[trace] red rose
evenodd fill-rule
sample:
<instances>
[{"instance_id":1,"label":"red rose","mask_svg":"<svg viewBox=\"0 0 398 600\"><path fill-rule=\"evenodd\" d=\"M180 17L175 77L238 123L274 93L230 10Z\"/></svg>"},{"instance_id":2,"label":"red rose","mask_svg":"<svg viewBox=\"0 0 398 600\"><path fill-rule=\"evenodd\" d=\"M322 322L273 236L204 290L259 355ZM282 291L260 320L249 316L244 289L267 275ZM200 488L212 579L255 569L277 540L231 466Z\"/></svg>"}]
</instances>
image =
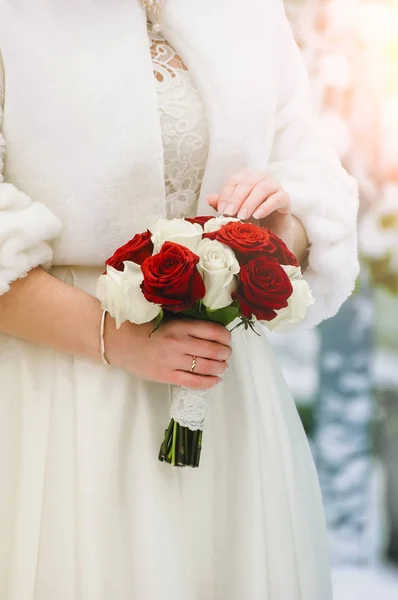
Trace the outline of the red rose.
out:
<instances>
[{"instance_id":1,"label":"red rose","mask_svg":"<svg viewBox=\"0 0 398 600\"><path fill-rule=\"evenodd\" d=\"M204 238L214 239L224 244L233 249L240 264L244 264L250 261L256 256L268 250L271 244L269 235L267 230L259 227L250 223L244 223L236 221L230 222L222 226L218 231L203 235Z\"/></svg>"},{"instance_id":2,"label":"red rose","mask_svg":"<svg viewBox=\"0 0 398 600\"><path fill-rule=\"evenodd\" d=\"M146 232L137 234L128 242L124 245L116 250L112 257L106 261L106 265L111 266L117 270L122 271L124 268L123 261L131 261L141 265L146 259L152 255L153 249L153 244L151 240L152 233L148 230Z\"/></svg>"},{"instance_id":3,"label":"red rose","mask_svg":"<svg viewBox=\"0 0 398 600\"><path fill-rule=\"evenodd\" d=\"M172 312L180 312L192 308L196 302L204 297L206 290L203 280L196 266L199 261L199 257L185 247L171 242L164 242L160 252L146 259L142 266L144 278L141 288L146 299Z\"/></svg>"},{"instance_id":4,"label":"red rose","mask_svg":"<svg viewBox=\"0 0 398 600\"><path fill-rule=\"evenodd\" d=\"M198 217L190 218L186 217L185 220L193 224L197 223L200 224L203 229L206 222L214 218L213 216L196 216Z\"/></svg>"},{"instance_id":5,"label":"red rose","mask_svg":"<svg viewBox=\"0 0 398 600\"><path fill-rule=\"evenodd\" d=\"M289 278L285 271L275 259L261 256L254 259L242 267L240 273L238 289L233 296L239 303L242 314L247 318L251 318L253 314L260 320L271 321L276 315L275 310L283 308L288 305L288 299L291 295L293 291L293 287Z\"/></svg>"},{"instance_id":6,"label":"red rose","mask_svg":"<svg viewBox=\"0 0 398 600\"><path fill-rule=\"evenodd\" d=\"M271 230L267 229L269 236L271 244L269 250L267 250L267 255L271 256L277 260L280 264L285 265L289 265L297 267L300 265L296 257L289 249L283 241Z\"/></svg>"}]
</instances>

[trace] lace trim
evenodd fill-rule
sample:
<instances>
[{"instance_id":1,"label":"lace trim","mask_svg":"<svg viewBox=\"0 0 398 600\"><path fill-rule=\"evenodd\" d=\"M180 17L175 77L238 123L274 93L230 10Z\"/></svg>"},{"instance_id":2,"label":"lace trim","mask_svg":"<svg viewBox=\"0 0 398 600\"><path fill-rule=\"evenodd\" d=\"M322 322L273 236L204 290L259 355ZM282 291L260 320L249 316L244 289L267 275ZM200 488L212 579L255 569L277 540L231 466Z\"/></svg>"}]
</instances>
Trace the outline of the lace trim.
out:
<instances>
[{"instance_id":1,"label":"lace trim","mask_svg":"<svg viewBox=\"0 0 398 600\"><path fill-rule=\"evenodd\" d=\"M151 53L155 77L160 82L164 82L164 72L167 71L168 75L174 78L177 76L176 69L180 70L187 71L187 68L180 57L176 53L166 40L165 40L153 32L151 34Z\"/></svg>"},{"instance_id":2,"label":"lace trim","mask_svg":"<svg viewBox=\"0 0 398 600\"><path fill-rule=\"evenodd\" d=\"M187 69L182 60L175 51L161 35L153 31L149 31L154 72L158 88L159 111L163 138L165 178L167 213L168 218L177 218L196 215L197 203L206 165L208 149L208 134L207 121L203 105L197 89Z\"/></svg>"},{"instance_id":3,"label":"lace trim","mask_svg":"<svg viewBox=\"0 0 398 600\"><path fill-rule=\"evenodd\" d=\"M172 391L171 418L182 426L187 427L192 431L203 430L208 398L209 398L209 390L193 390L179 386L173 386Z\"/></svg>"}]
</instances>

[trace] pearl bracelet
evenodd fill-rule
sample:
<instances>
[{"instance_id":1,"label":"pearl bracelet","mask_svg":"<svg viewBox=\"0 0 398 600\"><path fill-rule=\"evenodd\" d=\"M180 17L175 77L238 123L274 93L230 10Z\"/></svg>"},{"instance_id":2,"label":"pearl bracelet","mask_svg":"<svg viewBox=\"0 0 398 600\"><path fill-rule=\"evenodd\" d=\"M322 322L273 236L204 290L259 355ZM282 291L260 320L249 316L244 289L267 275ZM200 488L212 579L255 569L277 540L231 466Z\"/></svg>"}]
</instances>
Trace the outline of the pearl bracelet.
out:
<instances>
[{"instance_id":1,"label":"pearl bracelet","mask_svg":"<svg viewBox=\"0 0 398 600\"><path fill-rule=\"evenodd\" d=\"M103 310L101 319L100 330L100 353L102 361L104 364L110 366L110 364L106 357L105 352L105 344L104 335L105 321L107 313L107 311Z\"/></svg>"}]
</instances>

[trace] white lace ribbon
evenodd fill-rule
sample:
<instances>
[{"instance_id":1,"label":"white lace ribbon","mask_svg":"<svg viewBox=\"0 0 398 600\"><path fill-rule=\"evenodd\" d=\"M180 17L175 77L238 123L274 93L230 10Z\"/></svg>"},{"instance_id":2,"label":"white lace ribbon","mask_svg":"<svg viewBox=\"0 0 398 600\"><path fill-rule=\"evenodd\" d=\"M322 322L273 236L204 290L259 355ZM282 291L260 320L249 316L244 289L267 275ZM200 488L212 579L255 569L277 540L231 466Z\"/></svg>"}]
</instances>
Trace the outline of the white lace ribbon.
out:
<instances>
[{"instance_id":1,"label":"white lace ribbon","mask_svg":"<svg viewBox=\"0 0 398 600\"><path fill-rule=\"evenodd\" d=\"M203 430L208 398L209 396L209 390L194 390L179 386L173 386L172 390L171 413L171 418L182 426L187 427L192 431Z\"/></svg>"}]
</instances>

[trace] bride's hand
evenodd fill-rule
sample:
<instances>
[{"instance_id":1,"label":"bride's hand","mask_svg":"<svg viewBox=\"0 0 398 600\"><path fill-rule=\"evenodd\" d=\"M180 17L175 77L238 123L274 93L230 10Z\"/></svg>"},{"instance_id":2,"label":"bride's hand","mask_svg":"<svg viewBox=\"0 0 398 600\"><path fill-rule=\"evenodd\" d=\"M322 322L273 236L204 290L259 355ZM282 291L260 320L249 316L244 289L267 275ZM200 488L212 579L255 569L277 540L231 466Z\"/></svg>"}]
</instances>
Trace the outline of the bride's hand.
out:
<instances>
[{"instance_id":1,"label":"bride's hand","mask_svg":"<svg viewBox=\"0 0 398 600\"><path fill-rule=\"evenodd\" d=\"M221 381L220 375L224 373L227 367L227 362L231 355L231 334L226 328L220 325L198 320L172 320L163 322L156 332L152 333L153 323L136 325L126 322L117 330L113 319L108 314L106 322L105 335L106 354L109 361L113 366L123 368L144 380L180 385L194 389L210 389ZM194 356L196 360L196 366L193 373L190 372Z\"/></svg>"},{"instance_id":2,"label":"bride's hand","mask_svg":"<svg viewBox=\"0 0 398 600\"><path fill-rule=\"evenodd\" d=\"M223 187L220 194L212 194L207 197L207 202L222 215L237 217L242 220L248 220L269 228L284 241L289 248L293 250L294 235L293 216L292 218L290 196L279 183L262 171L245 168L230 178Z\"/></svg>"}]
</instances>

